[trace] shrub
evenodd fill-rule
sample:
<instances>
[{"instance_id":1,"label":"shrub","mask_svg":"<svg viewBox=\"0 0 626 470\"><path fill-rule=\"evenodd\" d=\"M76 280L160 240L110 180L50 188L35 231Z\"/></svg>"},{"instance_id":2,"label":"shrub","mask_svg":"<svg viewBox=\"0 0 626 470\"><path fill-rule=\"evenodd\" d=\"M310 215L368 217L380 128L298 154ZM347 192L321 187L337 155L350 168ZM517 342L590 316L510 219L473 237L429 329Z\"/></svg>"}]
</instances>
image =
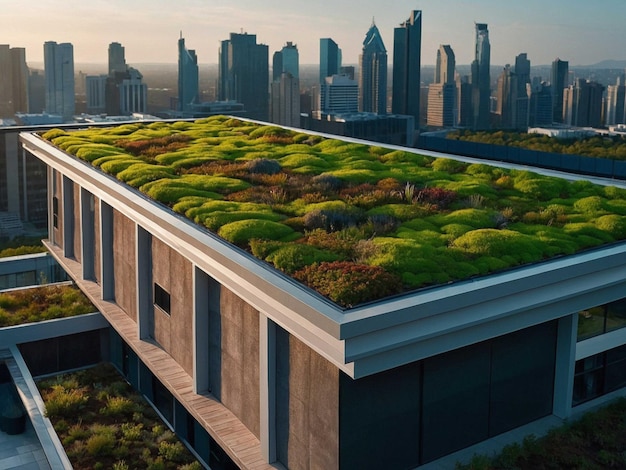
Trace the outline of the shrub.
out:
<instances>
[{"instance_id":1,"label":"shrub","mask_svg":"<svg viewBox=\"0 0 626 470\"><path fill-rule=\"evenodd\" d=\"M271 175L279 173L282 169L280 164L275 160L263 158L260 158L249 161L246 166L246 167L250 173L257 174L264 174Z\"/></svg>"},{"instance_id":2,"label":"shrub","mask_svg":"<svg viewBox=\"0 0 626 470\"><path fill-rule=\"evenodd\" d=\"M116 442L114 433L107 431L103 431L95 434L88 438L86 444L86 449L89 454L93 456L105 456L112 453Z\"/></svg>"},{"instance_id":3,"label":"shrub","mask_svg":"<svg viewBox=\"0 0 626 470\"><path fill-rule=\"evenodd\" d=\"M316 263L306 267L294 274L294 278L302 282L337 303L345 307L349 307L378 299L401 292L402 287L400 278L386 271L382 268L343 261Z\"/></svg>"},{"instance_id":4,"label":"shrub","mask_svg":"<svg viewBox=\"0 0 626 470\"><path fill-rule=\"evenodd\" d=\"M82 408L86 405L88 398L85 393L86 390L82 388L68 389L61 385L54 385L44 398L46 402L45 411L46 418L57 418L62 417L71 418L77 416Z\"/></svg>"},{"instance_id":5,"label":"shrub","mask_svg":"<svg viewBox=\"0 0 626 470\"><path fill-rule=\"evenodd\" d=\"M105 407L100 409L100 413L106 416L131 415L135 409L135 405L132 400L125 397L117 396L108 397Z\"/></svg>"},{"instance_id":6,"label":"shrub","mask_svg":"<svg viewBox=\"0 0 626 470\"><path fill-rule=\"evenodd\" d=\"M232 222L223 226L218 231L218 235L230 242L239 245L247 244L251 239L256 238L275 240L280 240L294 233L293 229L283 224L269 220L251 219Z\"/></svg>"},{"instance_id":7,"label":"shrub","mask_svg":"<svg viewBox=\"0 0 626 470\"><path fill-rule=\"evenodd\" d=\"M508 255L513 256L519 263L537 261L543 257L545 247L543 243L534 239L530 236L509 230L485 229L479 229L464 233L452 242L452 246L471 254L495 257L502 257Z\"/></svg>"},{"instance_id":8,"label":"shrub","mask_svg":"<svg viewBox=\"0 0 626 470\"><path fill-rule=\"evenodd\" d=\"M339 255L326 251L321 250L310 245L300 244L286 244L271 252L265 259L269 262L273 263L277 268L289 274L301 269L306 266L315 263L335 261L339 258Z\"/></svg>"}]
</instances>

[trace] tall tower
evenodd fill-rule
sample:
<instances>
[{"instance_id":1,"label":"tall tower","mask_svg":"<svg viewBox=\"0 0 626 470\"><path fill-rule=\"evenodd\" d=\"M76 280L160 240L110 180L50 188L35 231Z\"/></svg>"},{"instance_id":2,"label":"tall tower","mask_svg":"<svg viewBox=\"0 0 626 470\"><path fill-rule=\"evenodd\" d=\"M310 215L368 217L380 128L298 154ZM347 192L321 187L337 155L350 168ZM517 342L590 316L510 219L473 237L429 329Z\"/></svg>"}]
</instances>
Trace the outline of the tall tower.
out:
<instances>
[{"instance_id":1,"label":"tall tower","mask_svg":"<svg viewBox=\"0 0 626 470\"><path fill-rule=\"evenodd\" d=\"M299 69L299 55L297 46L288 41L281 51L276 51L273 56L273 78L271 86L270 121L277 124L294 127L300 127L300 104Z\"/></svg>"},{"instance_id":2,"label":"tall tower","mask_svg":"<svg viewBox=\"0 0 626 470\"><path fill-rule=\"evenodd\" d=\"M488 25L483 23L475 23L475 57L471 67L472 98L473 116L473 127L476 129L487 129L490 125L490 49Z\"/></svg>"},{"instance_id":3,"label":"tall tower","mask_svg":"<svg viewBox=\"0 0 626 470\"><path fill-rule=\"evenodd\" d=\"M24 48L12 48L8 45L0 45L0 82L3 84L0 87L0 118L7 117L13 117L16 112L28 112L28 68L26 64Z\"/></svg>"},{"instance_id":4,"label":"tall tower","mask_svg":"<svg viewBox=\"0 0 626 470\"><path fill-rule=\"evenodd\" d=\"M415 124L419 129L420 117L420 91L421 45L422 11L414 10L406 21L394 29L393 75L392 92L392 113L397 114L412 115L415 119Z\"/></svg>"},{"instance_id":5,"label":"tall tower","mask_svg":"<svg viewBox=\"0 0 626 470\"><path fill-rule=\"evenodd\" d=\"M551 81L551 88L553 96L553 121L560 123L564 122L564 109L563 105L564 97L564 91L568 86L568 61L563 61L557 58L552 62Z\"/></svg>"},{"instance_id":6,"label":"tall tower","mask_svg":"<svg viewBox=\"0 0 626 470\"><path fill-rule=\"evenodd\" d=\"M373 21L367 33L363 45L363 49L360 59L359 90L359 111L366 112L372 112L378 114L386 114L387 102L387 52L378 29Z\"/></svg>"},{"instance_id":7,"label":"tall tower","mask_svg":"<svg viewBox=\"0 0 626 470\"><path fill-rule=\"evenodd\" d=\"M113 76L117 73L126 73L127 67L125 60L125 49L120 43L114 42L109 44L108 53L108 75Z\"/></svg>"},{"instance_id":8,"label":"tall tower","mask_svg":"<svg viewBox=\"0 0 626 470\"><path fill-rule=\"evenodd\" d=\"M457 88L455 80L455 56L453 51L449 45L440 45L437 53L434 83L429 85L428 96L427 123L429 126L444 127L450 127L456 125L458 113L457 102Z\"/></svg>"},{"instance_id":9,"label":"tall tower","mask_svg":"<svg viewBox=\"0 0 626 470\"><path fill-rule=\"evenodd\" d=\"M256 44L256 35L244 33L230 33L230 39L222 41L219 54L219 100L234 100L243 104L248 116L253 119L264 121L269 120L269 62L268 45Z\"/></svg>"},{"instance_id":10,"label":"tall tower","mask_svg":"<svg viewBox=\"0 0 626 470\"><path fill-rule=\"evenodd\" d=\"M184 111L188 110L191 104L199 102L199 74L196 54L194 50L188 50L185 46L185 41L181 34L178 43L178 111Z\"/></svg>"},{"instance_id":11,"label":"tall tower","mask_svg":"<svg viewBox=\"0 0 626 470\"><path fill-rule=\"evenodd\" d=\"M280 79L281 73L289 73L295 78L299 78L299 53L296 45L291 42L287 42L280 51L276 51L273 56L273 72L272 76L274 80Z\"/></svg>"},{"instance_id":12,"label":"tall tower","mask_svg":"<svg viewBox=\"0 0 626 470\"><path fill-rule=\"evenodd\" d=\"M342 60L341 51L336 42L329 38L322 38L320 41L320 67L319 84L324 84L326 77L339 74Z\"/></svg>"},{"instance_id":13,"label":"tall tower","mask_svg":"<svg viewBox=\"0 0 626 470\"><path fill-rule=\"evenodd\" d=\"M67 121L72 120L75 113L75 90L73 48L71 43L64 43L58 44L53 41L49 41L44 44L44 63L46 87L46 110L48 113L61 115Z\"/></svg>"},{"instance_id":14,"label":"tall tower","mask_svg":"<svg viewBox=\"0 0 626 470\"><path fill-rule=\"evenodd\" d=\"M434 82L437 83L455 83L455 56L453 51L449 45L440 45L440 46L437 52L435 77Z\"/></svg>"}]
</instances>

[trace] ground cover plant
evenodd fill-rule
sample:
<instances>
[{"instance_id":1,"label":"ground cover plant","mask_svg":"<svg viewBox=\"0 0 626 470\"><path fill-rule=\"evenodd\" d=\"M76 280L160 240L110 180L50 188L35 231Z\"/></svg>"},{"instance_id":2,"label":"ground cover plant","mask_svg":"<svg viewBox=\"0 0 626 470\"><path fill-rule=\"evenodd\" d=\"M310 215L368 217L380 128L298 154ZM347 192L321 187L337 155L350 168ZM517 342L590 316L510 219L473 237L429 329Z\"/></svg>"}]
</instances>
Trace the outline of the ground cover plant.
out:
<instances>
[{"instance_id":1,"label":"ground cover plant","mask_svg":"<svg viewBox=\"0 0 626 470\"><path fill-rule=\"evenodd\" d=\"M0 293L0 327L3 327L67 317L96 312L96 308L79 289L72 285L48 285L38 287L4 292Z\"/></svg>"},{"instance_id":2,"label":"ground cover plant","mask_svg":"<svg viewBox=\"0 0 626 470\"><path fill-rule=\"evenodd\" d=\"M39 381L38 386L45 404L46 415L51 421L61 441L74 469L113 469L117 470L140 469L165 470L200 470L202 466L170 430L165 426L156 413L139 394L130 387L110 364L103 363L92 368Z\"/></svg>"},{"instance_id":3,"label":"ground cover plant","mask_svg":"<svg viewBox=\"0 0 626 470\"><path fill-rule=\"evenodd\" d=\"M525 438L522 443L506 446L500 454L492 456L476 455L468 464L457 464L457 470L489 470L512 469L526 470L551 469L577 469L600 470L612 468L626 468L626 398L622 398L596 411L587 413L581 418L551 430L544 437L536 438L531 435Z\"/></svg>"},{"instance_id":4,"label":"ground cover plant","mask_svg":"<svg viewBox=\"0 0 626 470\"><path fill-rule=\"evenodd\" d=\"M0 258L24 255L45 252L46 250L42 243L40 238L22 237L17 237L11 240L6 240L0 241Z\"/></svg>"},{"instance_id":5,"label":"ground cover plant","mask_svg":"<svg viewBox=\"0 0 626 470\"><path fill-rule=\"evenodd\" d=\"M52 129L41 136L59 148L95 166L305 284L345 308L408 291L482 275L626 239L626 190L613 187L600 187L584 181L571 182L522 170L507 170L483 164L469 164L450 159L435 159L411 152L324 138L268 125L254 124L221 115L193 122L127 124L111 128L99 128L70 131Z\"/></svg>"}]
</instances>

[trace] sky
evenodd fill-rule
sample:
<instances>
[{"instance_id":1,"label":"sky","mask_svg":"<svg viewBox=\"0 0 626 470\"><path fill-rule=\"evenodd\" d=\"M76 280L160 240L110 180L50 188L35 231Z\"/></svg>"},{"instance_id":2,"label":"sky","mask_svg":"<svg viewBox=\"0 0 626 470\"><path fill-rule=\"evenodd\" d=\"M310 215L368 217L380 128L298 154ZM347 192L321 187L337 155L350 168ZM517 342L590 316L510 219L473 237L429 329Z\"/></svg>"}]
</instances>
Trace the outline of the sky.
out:
<instances>
[{"instance_id":1,"label":"sky","mask_svg":"<svg viewBox=\"0 0 626 470\"><path fill-rule=\"evenodd\" d=\"M509 0L179 0L36 0L30 1L0 0L0 44L26 48L27 63L43 61L43 45L44 41L71 42L74 46L74 63L107 63L108 44L118 41L125 47L127 64L177 63L177 41L182 31L188 49L195 49L200 64L217 63L220 40L228 39L231 32L256 34L258 43L268 44L270 57L289 40L298 46L301 64L317 64L319 60L319 38L332 37L342 50L344 64L357 64L365 34L374 20L381 33L391 64L393 53L393 29L408 18L412 10L422 10L422 65L434 64L439 44L449 44L455 52L457 64L469 64L473 60L474 22L488 23L491 47L491 64L498 65L513 63L517 54L526 52L533 65L549 64L557 57L569 61L570 65L590 65L605 59L626 60L626 0L527 0L516 2Z\"/></svg>"}]
</instances>

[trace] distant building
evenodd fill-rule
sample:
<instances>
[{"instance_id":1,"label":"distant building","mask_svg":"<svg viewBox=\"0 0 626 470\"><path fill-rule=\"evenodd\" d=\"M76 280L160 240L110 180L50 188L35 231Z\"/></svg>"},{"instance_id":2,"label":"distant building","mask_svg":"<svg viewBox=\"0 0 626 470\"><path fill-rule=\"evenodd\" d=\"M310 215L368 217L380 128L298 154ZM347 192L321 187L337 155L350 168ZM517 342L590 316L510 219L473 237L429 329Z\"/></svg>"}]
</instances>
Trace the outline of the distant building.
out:
<instances>
[{"instance_id":1,"label":"distant building","mask_svg":"<svg viewBox=\"0 0 626 470\"><path fill-rule=\"evenodd\" d=\"M352 80L345 76L339 75L334 75L330 77L326 77L325 81L321 88L320 99L321 106L320 107L321 114L331 114L354 113L358 112L358 83L354 80Z\"/></svg>"},{"instance_id":2,"label":"distant building","mask_svg":"<svg viewBox=\"0 0 626 470\"><path fill-rule=\"evenodd\" d=\"M533 80L533 84L527 85L529 92L529 126L548 126L553 122L552 101L553 97L550 83L542 82L538 80Z\"/></svg>"},{"instance_id":3,"label":"distant building","mask_svg":"<svg viewBox=\"0 0 626 470\"><path fill-rule=\"evenodd\" d=\"M265 121L269 120L269 64L268 45L256 44L256 35L244 33L230 33L230 39L222 41L219 53L219 65L218 96L220 101L227 101L232 100L242 103L247 111L250 118Z\"/></svg>"},{"instance_id":4,"label":"distant building","mask_svg":"<svg viewBox=\"0 0 626 470\"><path fill-rule=\"evenodd\" d=\"M457 123L458 110L457 107L457 87L455 81L455 56L453 51L449 45L441 45L437 52L437 56L434 83L429 84L427 120L427 125L437 127L454 127Z\"/></svg>"},{"instance_id":5,"label":"distant building","mask_svg":"<svg viewBox=\"0 0 626 470\"><path fill-rule=\"evenodd\" d=\"M339 74L342 61L342 57L341 50L335 41L330 38L320 38L320 62L319 83L323 84L326 78L330 76Z\"/></svg>"},{"instance_id":6,"label":"distant building","mask_svg":"<svg viewBox=\"0 0 626 470\"><path fill-rule=\"evenodd\" d=\"M126 72L127 68L125 57L125 49L119 42L110 43L108 50L108 75L111 76L115 75L116 72L122 73Z\"/></svg>"},{"instance_id":7,"label":"distant building","mask_svg":"<svg viewBox=\"0 0 626 470\"><path fill-rule=\"evenodd\" d=\"M349 78L353 80L355 79L355 67L353 66L341 66L340 69L339 74L341 75L345 75Z\"/></svg>"},{"instance_id":8,"label":"distant building","mask_svg":"<svg viewBox=\"0 0 626 470\"><path fill-rule=\"evenodd\" d=\"M359 112L370 112L378 114L386 114L387 110L387 52L378 29L373 21L369 29L363 42L363 48L360 56L359 91Z\"/></svg>"},{"instance_id":9,"label":"distant building","mask_svg":"<svg viewBox=\"0 0 626 470\"><path fill-rule=\"evenodd\" d=\"M473 122L472 127L475 129L488 129L490 126L490 100L491 92L490 69L490 47L488 25L483 23L475 23L476 32L475 43L475 58L471 65L472 102L473 114Z\"/></svg>"},{"instance_id":10,"label":"distant building","mask_svg":"<svg viewBox=\"0 0 626 470\"><path fill-rule=\"evenodd\" d=\"M147 113L147 85L142 82L143 76L139 71L129 66L126 76L119 85L120 111L120 115L131 115L137 113Z\"/></svg>"},{"instance_id":11,"label":"distant building","mask_svg":"<svg viewBox=\"0 0 626 470\"><path fill-rule=\"evenodd\" d=\"M108 75L98 75L96 76L88 76L85 78L86 84L86 99L87 113L92 114L100 114L106 112L106 88Z\"/></svg>"},{"instance_id":12,"label":"distant building","mask_svg":"<svg viewBox=\"0 0 626 470\"><path fill-rule=\"evenodd\" d=\"M469 76L462 76L458 75L456 79L457 113L457 125L463 127L471 127L473 123L472 100L472 88Z\"/></svg>"},{"instance_id":13,"label":"distant building","mask_svg":"<svg viewBox=\"0 0 626 470\"><path fill-rule=\"evenodd\" d=\"M287 42L280 51L276 51L273 56L273 80L279 80L282 73L290 73L295 78L299 78L299 53L296 45L291 42Z\"/></svg>"},{"instance_id":14,"label":"distant building","mask_svg":"<svg viewBox=\"0 0 626 470\"><path fill-rule=\"evenodd\" d=\"M57 114L62 115L65 121L71 121L75 113L75 87L74 70L73 47L71 43L64 43L58 44L53 41L49 41L44 44L44 59L46 90L46 111L50 114Z\"/></svg>"},{"instance_id":15,"label":"distant building","mask_svg":"<svg viewBox=\"0 0 626 470\"><path fill-rule=\"evenodd\" d=\"M529 124L529 98L527 86L531 83L530 79L531 63L528 59L526 53L522 53L516 56L514 72L516 76L515 117L515 128L525 130Z\"/></svg>"},{"instance_id":16,"label":"distant building","mask_svg":"<svg viewBox=\"0 0 626 470\"><path fill-rule=\"evenodd\" d=\"M273 77L271 89L270 122L278 124L293 127L299 127L300 123L300 92L299 71L299 54L296 46L292 42L288 42L281 50L274 53L273 58Z\"/></svg>"},{"instance_id":17,"label":"distant building","mask_svg":"<svg viewBox=\"0 0 626 470\"><path fill-rule=\"evenodd\" d=\"M191 105L199 102L199 73L196 53L195 50L190 50L185 47L185 39L181 36L178 41L178 111L187 111Z\"/></svg>"},{"instance_id":18,"label":"distant building","mask_svg":"<svg viewBox=\"0 0 626 470\"><path fill-rule=\"evenodd\" d=\"M24 48L12 48L8 45L0 45L0 83L3 83L0 87L0 118L11 118L18 112L24 112L28 111L28 68L26 64Z\"/></svg>"},{"instance_id":19,"label":"distant building","mask_svg":"<svg viewBox=\"0 0 626 470\"><path fill-rule=\"evenodd\" d=\"M28 110L29 113L41 113L44 111L46 103L45 96L46 93L45 88L46 87L45 78L43 71L37 70L31 70L30 73L28 83L28 99L29 103Z\"/></svg>"},{"instance_id":20,"label":"distant building","mask_svg":"<svg viewBox=\"0 0 626 470\"><path fill-rule=\"evenodd\" d=\"M552 62L551 79L551 86L553 101L553 122L558 123L564 123L564 106L563 108L564 90L569 86L568 69L568 61L563 61L558 58Z\"/></svg>"},{"instance_id":21,"label":"distant building","mask_svg":"<svg viewBox=\"0 0 626 470\"><path fill-rule=\"evenodd\" d=\"M421 81L420 77L421 61L421 45L422 11L414 10L406 21L394 29L393 75L392 90L392 113L414 116L416 127L419 128L420 118L420 95Z\"/></svg>"},{"instance_id":22,"label":"distant building","mask_svg":"<svg viewBox=\"0 0 626 470\"><path fill-rule=\"evenodd\" d=\"M626 87L624 81L624 76L618 78L615 85L611 85L607 87L605 123L607 126L626 123Z\"/></svg>"},{"instance_id":23,"label":"distant building","mask_svg":"<svg viewBox=\"0 0 626 470\"><path fill-rule=\"evenodd\" d=\"M604 87L597 82L581 79L577 79L574 85L570 85L564 92L563 104L565 123L571 126L582 127L602 127L602 111Z\"/></svg>"}]
</instances>

